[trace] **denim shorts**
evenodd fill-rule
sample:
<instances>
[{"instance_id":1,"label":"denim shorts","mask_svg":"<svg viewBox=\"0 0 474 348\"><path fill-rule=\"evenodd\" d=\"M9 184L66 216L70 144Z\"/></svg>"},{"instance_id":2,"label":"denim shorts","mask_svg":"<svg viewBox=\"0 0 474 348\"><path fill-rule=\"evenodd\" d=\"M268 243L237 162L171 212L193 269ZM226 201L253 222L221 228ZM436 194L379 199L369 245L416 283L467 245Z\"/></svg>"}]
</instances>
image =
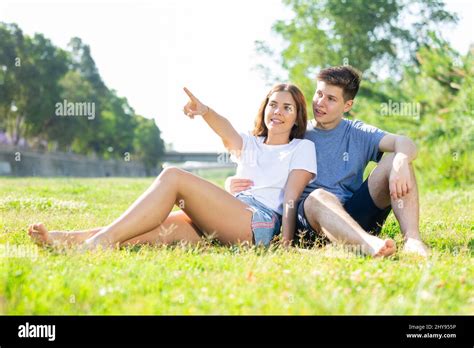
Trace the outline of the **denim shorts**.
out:
<instances>
[{"instance_id":1,"label":"denim shorts","mask_svg":"<svg viewBox=\"0 0 474 348\"><path fill-rule=\"evenodd\" d=\"M239 192L235 197L249 206L253 214L251 226L255 245L261 245L268 247L273 238L280 233L281 221L281 216L255 199L254 197Z\"/></svg>"}]
</instances>

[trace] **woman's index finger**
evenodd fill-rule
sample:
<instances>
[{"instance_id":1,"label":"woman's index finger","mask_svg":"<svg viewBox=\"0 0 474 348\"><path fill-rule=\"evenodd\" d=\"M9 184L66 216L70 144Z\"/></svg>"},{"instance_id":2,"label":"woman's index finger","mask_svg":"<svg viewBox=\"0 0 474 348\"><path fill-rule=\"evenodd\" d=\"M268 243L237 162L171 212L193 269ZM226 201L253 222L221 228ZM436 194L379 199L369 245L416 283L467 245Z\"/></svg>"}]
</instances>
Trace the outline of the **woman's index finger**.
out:
<instances>
[{"instance_id":1,"label":"woman's index finger","mask_svg":"<svg viewBox=\"0 0 474 348\"><path fill-rule=\"evenodd\" d=\"M195 102L199 100L185 87L183 88L185 92L191 100Z\"/></svg>"}]
</instances>

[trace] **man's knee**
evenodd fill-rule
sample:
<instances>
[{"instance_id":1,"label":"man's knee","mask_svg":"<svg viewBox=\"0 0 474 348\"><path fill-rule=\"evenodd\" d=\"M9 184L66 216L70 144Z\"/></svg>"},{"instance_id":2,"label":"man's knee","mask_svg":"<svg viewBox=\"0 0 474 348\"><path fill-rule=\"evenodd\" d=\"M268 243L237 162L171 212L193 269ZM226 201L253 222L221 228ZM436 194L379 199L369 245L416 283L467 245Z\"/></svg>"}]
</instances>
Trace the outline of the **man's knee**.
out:
<instances>
[{"instance_id":1,"label":"man's knee","mask_svg":"<svg viewBox=\"0 0 474 348\"><path fill-rule=\"evenodd\" d=\"M395 154L391 153L383 156L383 157L376 166L371 174L379 174L377 175L383 177L388 180L393 163L393 161Z\"/></svg>"},{"instance_id":2,"label":"man's knee","mask_svg":"<svg viewBox=\"0 0 474 348\"><path fill-rule=\"evenodd\" d=\"M314 231L321 232L321 227L318 220L322 217L319 215L325 211L322 208L330 202L339 202L335 195L323 189L316 189L305 199L304 204L304 209L305 215L309 223Z\"/></svg>"},{"instance_id":3,"label":"man's knee","mask_svg":"<svg viewBox=\"0 0 474 348\"><path fill-rule=\"evenodd\" d=\"M385 154L378 164L369 175L369 188L372 190L388 190L390 174L393 166L393 160L395 156L395 153ZM409 168L412 178L415 178L415 172L412 163L409 163Z\"/></svg>"},{"instance_id":4,"label":"man's knee","mask_svg":"<svg viewBox=\"0 0 474 348\"><path fill-rule=\"evenodd\" d=\"M385 155L384 156L370 174L368 180L369 191L372 197L379 194L386 195L389 193L389 178L393 163L394 154L390 153Z\"/></svg>"},{"instance_id":5,"label":"man's knee","mask_svg":"<svg viewBox=\"0 0 474 348\"><path fill-rule=\"evenodd\" d=\"M320 207L326 203L330 200L337 199L333 194L323 189L319 188L310 193L308 197L304 200L304 208L306 216L313 215L317 212L319 207Z\"/></svg>"}]
</instances>

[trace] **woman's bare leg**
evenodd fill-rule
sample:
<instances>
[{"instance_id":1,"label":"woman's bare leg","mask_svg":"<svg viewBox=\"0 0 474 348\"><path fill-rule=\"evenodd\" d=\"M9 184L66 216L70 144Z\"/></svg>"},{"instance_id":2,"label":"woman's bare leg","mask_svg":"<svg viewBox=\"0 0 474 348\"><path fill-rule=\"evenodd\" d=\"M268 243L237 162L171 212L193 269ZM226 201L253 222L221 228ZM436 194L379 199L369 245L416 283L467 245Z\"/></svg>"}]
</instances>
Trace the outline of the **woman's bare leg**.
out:
<instances>
[{"instance_id":1,"label":"woman's bare leg","mask_svg":"<svg viewBox=\"0 0 474 348\"><path fill-rule=\"evenodd\" d=\"M105 247L113 246L159 227L164 221L176 203L188 215L200 231L207 235L212 235L225 244L244 242L252 242L252 236L251 225L252 213L248 206L217 186L192 174L176 168L166 168L155 181L119 218L85 242L88 248L95 248L100 245Z\"/></svg>"},{"instance_id":2,"label":"woman's bare leg","mask_svg":"<svg viewBox=\"0 0 474 348\"><path fill-rule=\"evenodd\" d=\"M194 226L190 218L182 211L177 211L170 214L163 224L153 230L124 241L119 245L124 246L129 246L146 244L151 245L166 245L181 241L185 241L192 245L199 243L203 240L203 235L196 226Z\"/></svg>"},{"instance_id":3,"label":"woman's bare leg","mask_svg":"<svg viewBox=\"0 0 474 348\"><path fill-rule=\"evenodd\" d=\"M32 240L37 244L41 246L50 245L70 245L79 244L83 242L87 239L91 237L102 229L104 227L100 227L87 230L77 231L48 231L45 226L41 223L39 223L30 225L28 229L28 233Z\"/></svg>"},{"instance_id":4,"label":"woman's bare leg","mask_svg":"<svg viewBox=\"0 0 474 348\"><path fill-rule=\"evenodd\" d=\"M182 210L171 213L162 225L153 230L137 236L131 239L125 241L120 245L127 246L131 245L148 244L156 245L169 244L181 240L186 240L194 244L202 240L201 232L193 225L191 220ZM105 227L101 227L80 231L49 231L41 224L30 225L28 232L33 241L40 245L62 245L69 246L79 244L83 242L97 233Z\"/></svg>"}]
</instances>

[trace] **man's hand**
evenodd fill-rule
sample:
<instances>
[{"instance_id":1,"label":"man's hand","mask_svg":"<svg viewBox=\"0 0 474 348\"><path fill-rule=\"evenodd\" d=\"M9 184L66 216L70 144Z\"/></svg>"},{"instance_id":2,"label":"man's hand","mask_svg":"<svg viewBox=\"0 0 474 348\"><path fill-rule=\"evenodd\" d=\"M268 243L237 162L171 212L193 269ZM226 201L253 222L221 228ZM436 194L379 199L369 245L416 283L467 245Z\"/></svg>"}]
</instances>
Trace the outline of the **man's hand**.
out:
<instances>
[{"instance_id":1,"label":"man's hand","mask_svg":"<svg viewBox=\"0 0 474 348\"><path fill-rule=\"evenodd\" d=\"M413 188L413 181L410 174L409 166L409 162L407 156L402 153L397 153L394 158L391 173L390 171L389 182L390 195L392 199L396 200L400 199L410 192Z\"/></svg>"},{"instance_id":2,"label":"man's hand","mask_svg":"<svg viewBox=\"0 0 474 348\"><path fill-rule=\"evenodd\" d=\"M233 195L234 195L239 192L241 192L248 189L255 184L250 180L249 179L230 177L228 177L225 182L225 189Z\"/></svg>"}]
</instances>

